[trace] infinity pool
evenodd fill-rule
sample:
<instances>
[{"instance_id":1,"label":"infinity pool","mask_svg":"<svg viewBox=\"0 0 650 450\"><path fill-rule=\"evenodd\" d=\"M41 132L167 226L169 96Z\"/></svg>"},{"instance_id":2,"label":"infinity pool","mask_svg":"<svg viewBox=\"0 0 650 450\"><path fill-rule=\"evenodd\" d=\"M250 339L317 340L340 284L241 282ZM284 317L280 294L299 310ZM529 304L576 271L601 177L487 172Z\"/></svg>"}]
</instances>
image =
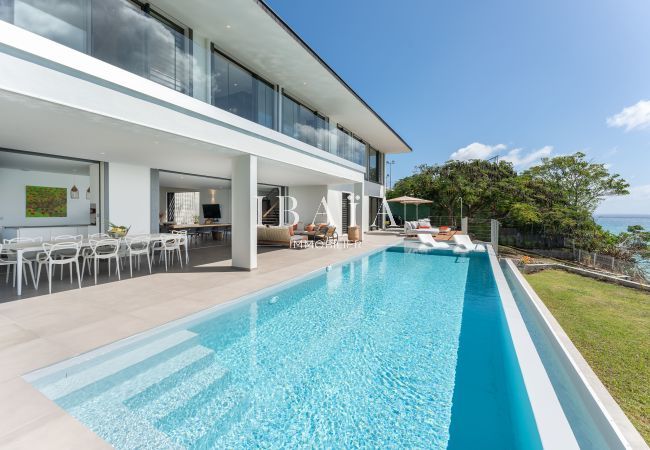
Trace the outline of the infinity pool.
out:
<instances>
[{"instance_id":1,"label":"infinity pool","mask_svg":"<svg viewBox=\"0 0 650 450\"><path fill-rule=\"evenodd\" d=\"M450 252L414 251L399 245L322 272L263 295L241 300L218 310L106 350L91 353L75 364L49 371L32 383L50 398L116 448L429 448L476 449L541 448L540 441L505 321L493 274L486 254L456 255Z\"/></svg>"}]
</instances>

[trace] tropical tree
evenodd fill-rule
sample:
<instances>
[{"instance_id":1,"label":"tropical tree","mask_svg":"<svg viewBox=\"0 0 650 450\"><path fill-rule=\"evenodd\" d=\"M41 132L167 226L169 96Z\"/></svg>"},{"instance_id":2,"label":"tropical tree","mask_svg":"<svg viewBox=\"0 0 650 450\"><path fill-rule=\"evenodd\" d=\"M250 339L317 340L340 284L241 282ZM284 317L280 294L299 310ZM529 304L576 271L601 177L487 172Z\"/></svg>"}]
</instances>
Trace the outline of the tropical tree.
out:
<instances>
[{"instance_id":1,"label":"tropical tree","mask_svg":"<svg viewBox=\"0 0 650 450\"><path fill-rule=\"evenodd\" d=\"M611 174L605 164L594 163L586 160L586 155L580 151L572 155L543 159L542 163L527 170L523 175L531 178L540 180L553 189L554 193L565 200L568 206L577 210L586 210L593 213L605 197L619 195L628 195L629 184L617 174Z\"/></svg>"},{"instance_id":2,"label":"tropical tree","mask_svg":"<svg viewBox=\"0 0 650 450\"><path fill-rule=\"evenodd\" d=\"M461 198L464 206L463 215L469 217L482 217L498 219L508 226L528 231L535 230L543 234L570 237L578 245L587 250L615 251L617 241L613 235L604 231L593 219L592 213L606 196L627 194L629 185L616 174L611 174L605 165L586 161L584 153L579 152L573 155L542 159L541 164L518 174L508 162L491 162L483 160L463 161L449 161L441 165L419 165L411 176L399 180L388 194L389 198L405 195L419 197L433 201L433 214L446 216L452 219L459 210Z\"/></svg>"}]
</instances>

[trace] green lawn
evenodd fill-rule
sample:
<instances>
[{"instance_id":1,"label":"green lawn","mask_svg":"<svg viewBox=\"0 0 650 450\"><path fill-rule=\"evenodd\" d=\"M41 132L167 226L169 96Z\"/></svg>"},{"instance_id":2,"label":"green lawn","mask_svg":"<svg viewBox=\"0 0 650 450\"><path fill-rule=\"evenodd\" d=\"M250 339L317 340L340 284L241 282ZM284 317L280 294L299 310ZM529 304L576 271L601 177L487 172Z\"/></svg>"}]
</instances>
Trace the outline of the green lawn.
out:
<instances>
[{"instance_id":1,"label":"green lawn","mask_svg":"<svg viewBox=\"0 0 650 450\"><path fill-rule=\"evenodd\" d=\"M645 439L650 443L650 294L640 291L599 281L558 270L547 270L526 276L530 283L587 361Z\"/></svg>"}]
</instances>

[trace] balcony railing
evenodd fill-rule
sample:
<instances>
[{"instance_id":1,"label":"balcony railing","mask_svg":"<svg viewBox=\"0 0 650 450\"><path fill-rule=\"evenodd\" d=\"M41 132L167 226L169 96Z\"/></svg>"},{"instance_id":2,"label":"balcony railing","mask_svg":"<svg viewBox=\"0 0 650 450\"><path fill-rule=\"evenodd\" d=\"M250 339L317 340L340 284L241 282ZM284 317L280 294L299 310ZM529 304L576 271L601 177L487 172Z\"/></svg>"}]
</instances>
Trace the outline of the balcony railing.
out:
<instances>
[{"instance_id":1,"label":"balcony railing","mask_svg":"<svg viewBox=\"0 0 650 450\"><path fill-rule=\"evenodd\" d=\"M262 79L222 54L213 46L209 49L192 39L192 30L174 22L146 4L142 6L129 0L0 0L0 19L153 81L169 88L293 137L313 146L364 166L366 149L364 144L339 130L324 117L307 109L285 96L280 97L274 85ZM282 100L283 124L279 123L277 111Z\"/></svg>"}]
</instances>

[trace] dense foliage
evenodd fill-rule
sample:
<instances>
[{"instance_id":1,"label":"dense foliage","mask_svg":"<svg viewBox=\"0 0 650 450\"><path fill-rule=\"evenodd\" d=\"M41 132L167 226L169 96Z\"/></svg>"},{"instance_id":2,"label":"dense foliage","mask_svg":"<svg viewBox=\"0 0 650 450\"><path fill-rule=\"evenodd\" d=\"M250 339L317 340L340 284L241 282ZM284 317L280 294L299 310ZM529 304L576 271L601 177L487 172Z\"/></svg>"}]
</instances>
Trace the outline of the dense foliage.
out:
<instances>
[{"instance_id":1,"label":"dense foliage","mask_svg":"<svg viewBox=\"0 0 650 450\"><path fill-rule=\"evenodd\" d=\"M618 237L604 231L595 223L592 214L603 199L608 196L628 194L628 183L616 174L611 174L605 165L588 161L583 153L578 152L572 155L543 159L541 163L521 173L517 173L511 164L505 161L493 162L483 160L461 161L450 161L441 165L419 165L411 176L399 180L388 194L389 198L406 195L433 200L432 214L451 218L460 216L461 200L463 207L462 215L471 218L494 218L509 227L550 235L565 236L574 239L582 248L614 251L620 242Z\"/></svg>"}]
</instances>

